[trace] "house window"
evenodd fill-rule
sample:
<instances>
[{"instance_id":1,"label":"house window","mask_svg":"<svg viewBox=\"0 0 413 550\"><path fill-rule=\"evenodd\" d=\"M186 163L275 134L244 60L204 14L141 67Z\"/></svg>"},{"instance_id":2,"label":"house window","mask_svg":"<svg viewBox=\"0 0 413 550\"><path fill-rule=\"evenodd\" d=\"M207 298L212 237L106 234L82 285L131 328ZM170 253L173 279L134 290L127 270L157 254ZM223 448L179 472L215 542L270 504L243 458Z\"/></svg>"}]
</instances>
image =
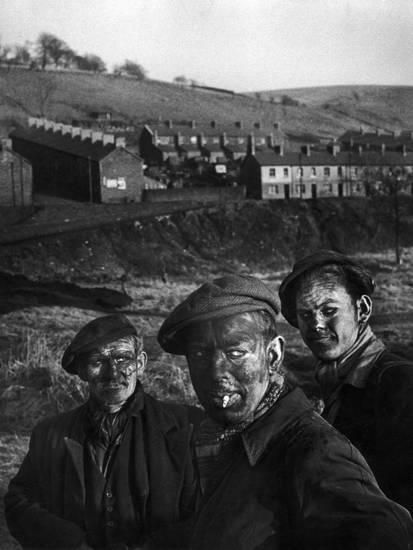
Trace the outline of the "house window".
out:
<instances>
[{"instance_id":1,"label":"house window","mask_svg":"<svg viewBox=\"0 0 413 550\"><path fill-rule=\"evenodd\" d=\"M192 144L196 144L197 142L197 137L195 136L191 136L190 139L190 143Z\"/></svg>"},{"instance_id":2,"label":"house window","mask_svg":"<svg viewBox=\"0 0 413 550\"><path fill-rule=\"evenodd\" d=\"M311 167L311 177L315 177L316 175L316 169L315 167Z\"/></svg>"},{"instance_id":3,"label":"house window","mask_svg":"<svg viewBox=\"0 0 413 550\"><path fill-rule=\"evenodd\" d=\"M354 169L354 175L358 175L358 169L356 166Z\"/></svg>"},{"instance_id":4,"label":"house window","mask_svg":"<svg viewBox=\"0 0 413 550\"><path fill-rule=\"evenodd\" d=\"M283 173L284 177L288 177L289 173L289 169L288 168L284 168L283 171Z\"/></svg>"},{"instance_id":5,"label":"house window","mask_svg":"<svg viewBox=\"0 0 413 550\"><path fill-rule=\"evenodd\" d=\"M305 194L305 184L296 184L295 189L297 195L300 195Z\"/></svg>"},{"instance_id":6,"label":"house window","mask_svg":"<svg viewBox=\"0 0 413 550\"><path fill-rule=\"evenodd\" d=\"M329 193L331 193L333 189L333 188L332 184L325 184L324 186L324 190Z\"/></svg>"},{"instance_id":7,"label":"house window","mask_svg":"<svg viewBox=\"0 0 413 550\"><path fill-rule=\"evenodd\" d=\"M330 169L330 167L324 167L324 176L329 177L331 172Z\"/></svg>"},{"instance_id":8,"label":"house window","mask_svg":"<svg viewBox=\"0 0 413 550\"><path fill-rule=\"evenodd\" d=\"M278 195L279 191L279 186L277 185L269 185L268 188L268 194L271 195Z\"/></svg>"},{"instance_id":9,"label":"house window","mask_svg":"<svg viewBox=\"0 0 413 550\"><path fill-rule=\"evenodd\" d=\"M300 166L297 170L297 177L303 177L304 174L302 166L301 168Z\"/></svg>"},{"instance_id":10,"label":"house window","mask_svg":"<svg viewBox=\"0 0 413 550\"><path fill-rule=\"evenodd\" d=\"M274 168L270 168L269 171L269 177L276 177L276 169Z\"/></svg>"},{"instance_id":11,"label":"house window","mask_svg":"<svg viewBox=\"0 0 413 550\"><path fill-rule=\"evenodd\" d=\"M357 192L361 192L361 186L358 182L358 184L356 184L356 190Z\"/></svg>"},{"instance_id":12,"label":"house window","mask_svg":"<svg viewBox=\"0 0 413 550\"><path fill-rule=\"evenodd\" d=\"M219 144L219 137L213 137L212 139L212 143L215 144Z\"/></svg>"},{"instance_id":13,"label":"house window","mask_svg":"<svg viewBox=\"0 0 413 550\"><path fill-rule=\"evenodd\" d=\"M256 145L265 145L265 138L255 138Z\"/></svg>"},{"instance_id":14,"label":"house window","mask_svg":"<svg viewBox=\"0 0 413 550\"><path fill-rule=\"evenodd\" d=\"M158 144L163 145L168 145L170 143L170 139L169 136L162 136L158 137Z\"/></svg>"},{"instance_id":15,"label":"house window","mask_svg":"<svg viewBox=\"0 0 413 550\"><path fill-rule=\"evenodd\" d=\"M338 166L338 176L343 176L343 168L342 166Z\"/></svg>"},{"instance_id":16,"label":"house window","mask_svg":"<svg viewBox=\"0 0 413 550\"><path fill-rule=\"evenodd\" d=\"M245 140L245 139L241 137L237 139L238 143L239 144L244 144Z\"/></svg>"}]
</instances>

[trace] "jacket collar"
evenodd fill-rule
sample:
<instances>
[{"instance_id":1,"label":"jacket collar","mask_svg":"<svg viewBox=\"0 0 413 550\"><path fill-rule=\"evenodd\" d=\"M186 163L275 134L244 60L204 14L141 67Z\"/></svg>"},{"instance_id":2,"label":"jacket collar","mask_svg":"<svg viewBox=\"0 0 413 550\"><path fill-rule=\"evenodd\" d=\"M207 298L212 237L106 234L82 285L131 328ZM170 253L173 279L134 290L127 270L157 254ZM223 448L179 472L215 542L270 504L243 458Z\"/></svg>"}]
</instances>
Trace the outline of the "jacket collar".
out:
<instances>
[{"instance_id":1,"label":"jacket collar","mask_svg":"<svg viewBox=\"0 0 413 550\"><path fill-rule=\"evenodd\" d=\"M300 417L313 410L313 406L303 393L299 388L295 388L282 396L265 415L249 426L241 435L243 443L250 465L255 466L266 450L269 444L280 438L285 429L293 424Z\"/></svg>"}]
</instances>

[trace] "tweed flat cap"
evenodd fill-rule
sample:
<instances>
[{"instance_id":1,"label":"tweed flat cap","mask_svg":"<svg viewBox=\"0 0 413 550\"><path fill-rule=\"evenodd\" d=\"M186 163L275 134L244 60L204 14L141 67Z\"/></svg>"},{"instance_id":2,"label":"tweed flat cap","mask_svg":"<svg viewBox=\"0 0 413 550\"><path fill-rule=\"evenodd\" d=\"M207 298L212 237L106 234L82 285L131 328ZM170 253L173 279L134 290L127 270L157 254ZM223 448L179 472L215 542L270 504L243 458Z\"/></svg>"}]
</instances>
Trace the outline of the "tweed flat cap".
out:
<instances>
[{"instance_id":1,"label":"tweed flat cap","mask_svg":"<svg viewBox=\"0 0 413 550\"><path fill-rule=\"evenodd\" d=\"M75 360L78 355L91 351L102 345L130 335L136 335L137 333L135 328L125 316L120 314L114 314L97 318L88 323L77 333L70 344L65 351L62 358L62 367L71 374L77 374L76 362Z\"/></svg>"},{"instance_id":2,"label":"tweed flat cap","mask_svg":"<svg viewBox=\"0 0 413 550\"><path fill-rule=\"evenodd\" d=\"M360 289L360 294L372 295L374 291L375 283L371 275L362 265L342 254L334 251L322 249L303 258L295 263L292 270L283 281L279 289L279 295L281 303L281 311L283 315L291 325L297 328L298 324L296 313L296 290L299 279L303 274L311 271L316 268L328 265L337 265L342 266L351 282Z\"/></svg>"},{"instance_id":3,"label":"tweed flat cap","mask_svg":"<svg viewBox=\"0 0 413 550\"><path fill-rule=\"evenodd\" d=\"M158 334L158 341L165 351L180 355L185 355L185 347L182 330L195 323L215 319L246 312L265 310L276 320L279 309L278 299L274 293L263 283L258 278L247 276L229 275L206 283L193 292L180 304L175 308L163 323Z\"/></svg>"}]
</instances>

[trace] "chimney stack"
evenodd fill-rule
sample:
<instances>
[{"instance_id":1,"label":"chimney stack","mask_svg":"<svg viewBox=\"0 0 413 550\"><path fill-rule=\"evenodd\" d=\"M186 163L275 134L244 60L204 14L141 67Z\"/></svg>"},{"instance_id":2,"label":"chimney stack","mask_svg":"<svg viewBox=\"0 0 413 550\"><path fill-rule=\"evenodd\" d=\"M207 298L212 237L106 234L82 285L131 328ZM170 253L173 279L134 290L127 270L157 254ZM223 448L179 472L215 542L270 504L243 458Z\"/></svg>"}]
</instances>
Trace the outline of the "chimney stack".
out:
<instances>
[{"instance_id":1,"label":"chimney stack","mask_svg":"<svg viewBox=\"0 0 413 550\"><path fill-rule=\"evenodd\" d=\"M72 138L74 138L78 136L80 137L81 135L81 128L78 126L72 126L71 129L71 134Z\"/></svg>"},{"instance_id":2,"label":"chimney stack","mask_svg":"<svg viewBox=\"0 0 413 550\"><path fill-rule=\"evenodd\" d=\"M196 122L195 120L191 120L190 128L191 127L193 129L197 128L196 127Z\"/></svg>"},{"instance_id":3,"label":"chimney stack","mask_svg":"<svg viewBox=\"0 0 413 550\"><path fill-rule=\"evenodd\" d=\"M308 145L304 145L301 147L301 151L304 155L309 157L311 153L311 149L310 145L306 144Z\"/></svg>"},{"instance_id":4,"label":"chimney stack","mask_svg":"<svg viewBox=\"0 0 413 550\"><path fill-rule=\"evenodd\" d=\"M71 134L72 132L72 126L67 124L62 124L61 130L62 134L62 135Z\"/></svg>"},{"instance_id":5,"label":"chimney stack","mask_svg":"<svg viewBox=\"0 0 413 550\"><path fill-rule=\"evenodd\" d=\"M118 148L126 147L126 138L123 136L117 136L115 139L115 146Z\"/></svg>"},{"instance_id":6,"label":"chimney stack","mask_svg":"<svg viewBox=\"0 0 413 550\"><path fill-rule=\"evenodd\" d=\"M103 142L103 132L101 131L92 131L91 137L92 143L97 143L95 142L99 141Z\"/></svg>"},{"instance_id":7,"label":"chimney stack","mask_svg":"<svg viewBox=\"0 0 413 550\"><path fill-rule=\"evenodd\" d=\"M384 155L386 151L386 147L385 143L382 143L381 146L381 154Z\"/></svg>"},{"instance_id":8,"label":"chimney stack","mask_svg":"<svg viewBox=\"0 0 413 550\"><path fill-rule=\"evenodd\" d=\"M279 155L282 156L284 156L284 148L282 144L278 144L274 146L274 152Z\"/></svg>"},{"instance_id":9,"label":"chimney stack","mask_svg":"<svg viewBox=\"0 0 413 550\"><path fill-rule=\"evenodd\" d=\"M217 124L215 120L212 120L210 124L212 128L216 128L217 126Z\"/></svg>"},{"instance_id":10,"label":"chimney stack","mask_svg":"<svg viewBox=\"0 0 413 550\"><path fill-rule=\"evenodd\" d=\"M173 127L173 123L171 119L167 119L169 120L166 120L166 126L171 129Z\"/></svg>"},{"instance_id":11,"label":"chimney stack","mask_svg":"<svg viewBox=\"0 0 413 550\"><path fill-rule=\"evenodd\" d=\"M243 122L241 121L236 121L235 124L236 127L240 129L244 128L243 127Z\"/></svg>"},{"instance_id":12,"label":"chimney stack","mask_svg":"<svg viewBox=\"0 0 413 550\"><path fill-rule=\"evenodd\" d=\"M87 129L83 128L81 128L80 131L80 137L82 141L87 140L85 139L90 139L92 135L92 130L88 128Z\"/></svg>"},{"instance_id":13,"label":"chimney stack","mask_svg":"<svg viewBox=\"0 0 413 550\"><path fill-rule=\"evenodd\" d=\"M110 144L115 144L115 138L114 134L105 134L104 132L103 137L103 144L104 146Z\"/></svg>"}]
</instances>

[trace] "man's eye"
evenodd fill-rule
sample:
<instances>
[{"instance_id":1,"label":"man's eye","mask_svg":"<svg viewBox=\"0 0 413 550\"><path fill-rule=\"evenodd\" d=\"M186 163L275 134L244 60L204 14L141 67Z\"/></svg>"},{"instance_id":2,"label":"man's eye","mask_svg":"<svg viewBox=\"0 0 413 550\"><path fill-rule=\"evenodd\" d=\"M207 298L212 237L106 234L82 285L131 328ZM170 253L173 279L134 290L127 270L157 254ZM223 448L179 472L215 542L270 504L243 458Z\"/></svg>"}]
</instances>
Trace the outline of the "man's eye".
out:
<instances>
[{"instance_id":1,"label":"man's eye","mask_svg":"<svg viewBox=\"0 0 413 550\"><path fill-rule=\"evenodd\" d=\"M310 320L312 316L312 313L310 312L305 311L303 312L299 312L298 315L301 319L306 320Z\"/></svg>"},{"instance_id":2,"label":"man's eye","mask_svg":"<svg viewBox=\"0 0 413 550\"><path fill-rule=\"evenodd\" d=\"M328 308L324 308L323 311L323 315L329 317L335 314L337 310L336 308L330 307Z\"/></svg>"},{"instance_id":3,"label":"man's eye","mask_svg":"<svg viewBox=\"0 0 413 550\"><path fill-rule=\"evenodd\" d=\"M119 357L114 357L113 359L116 364L121 364L129 362L132 360L132 357L126 356L117 356Z\"/></svg>"},{"instance_id":4,"label":"man's eye","mask_svg":"<svg viewBox=\"0 0 413 550\"><path fill-rule=\"evenodd\" d=\"M229 358L233 359L237 359L242 357L245 355L245 351L237 349L233 349L235 350L230 350L226 352L226 354Z\"/></svg>"},{"instance_id":5,"label":"man's eye","mask_svg":"<svg viewBox=\"0 0 413 550\"><path fill-rule=\"evenodd\" d=\"M207 354L205 350L199 349L192 349L194 350L190 350L189 353L190 357L197 358L197 359L201 358L205 358Z\"/></svg>"}]
</instances>

